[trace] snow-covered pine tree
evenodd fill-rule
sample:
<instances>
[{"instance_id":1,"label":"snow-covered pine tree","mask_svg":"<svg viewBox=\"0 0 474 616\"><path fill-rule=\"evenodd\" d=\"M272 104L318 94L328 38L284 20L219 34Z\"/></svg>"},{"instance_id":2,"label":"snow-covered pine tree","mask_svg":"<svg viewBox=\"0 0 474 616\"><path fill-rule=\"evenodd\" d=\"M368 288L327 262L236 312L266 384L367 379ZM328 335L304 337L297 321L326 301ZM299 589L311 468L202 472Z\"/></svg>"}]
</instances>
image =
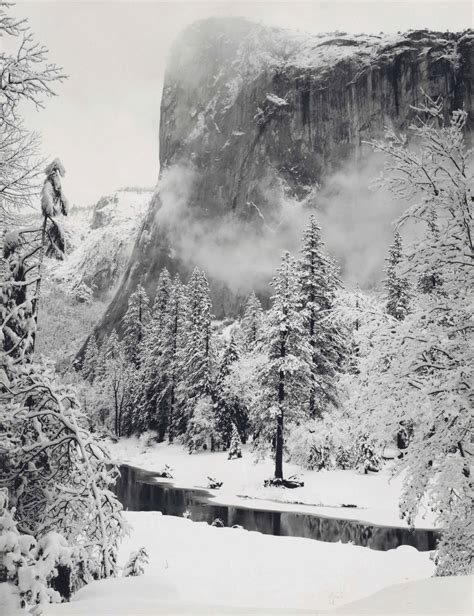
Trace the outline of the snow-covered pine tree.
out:
<instances>
[{"instance_id":1,"label":"snow-covered pine tree","mask_svg":"<svg viewBox=\"0 0 474 616\"><path fill-rule=\"evenodd\" d=\"M241 445L241 441L240 437L239 432L235 424L233 422L232 426L232 430L230 443L228 455L228 459L236 459L242 457Z\"/></svg>"},{"instance_id":2,"label":"snow-covered pine tree","mask_svg":"<svg viewBox=\"0 0 474 616\"><path fill-rule=\"evenodd\" d=\"M332 316L336 292L341 285L336 264L325 252L320 229L313 214L303 236L301 255L299 263L299 272L301 287L301 303L307 331L308 342L312 350L312 384L309 399L309 412L311 417L320 416L331 405L335 405L337 399L336 386L336 376L344 365L347 354L345 331L341 334L342 324L337 324Z\"/></svg>"},{"instance_id":3,"label":"snow-covered pine tree","mask_svg":"<svg viewBox=\"0 0 474 616\"><path fill-rule=\"evenodd\" d=\"M145 567L148 563L148 554L144 546L138 549L138 550L131 553L123 571L123 577L133 577L140 576L144 574Z\"/></svg>"},{"instance_id":4,"label":"snow-covered pine tree","mask_svg":"<svg viewBox=\"0 0 474 616\"><path fill-rule=\"evenodd\" d=\"M160 396L166 404L168 409L168 439L171 444L175 436L181 434L185 425L184 412L184 405L180 393L185 376L184 367L186 358L185 351L187 346L188 326L188 301L186 289L177 273L174 278L170 297L169 308L165 322L162 340L162 352L160 356L160 371L166 374L166 389L161 391Z\"/></svg>"},{"instance_id":5,"label":"snow-covered pine tree","mask_svg":"<svg viewBox=\"0 0 474 616\"><path fill-rule=\"evenodd\" d=\"M402 260L402 241L400 233L397 230L394 235L394 240L389 249L389 254L387 259L386 278L384 282L384 286L386 291L386 309L388 314L399 320L403 320L408 312L410 299L409 294L409 285L407 277L400 272L400 264Z\"/></svg>"},{"instance_id":6,"label":"snow-covered pine tree","mask_svg":"<svg viewBox=\"0 0 474 616\"><path fill-rule=\"evenodd\" d=\"M180 432L185 433L185 441L192 438L192 434L188 434L188 425L198 404L203 408L212 405L211 395L212 391L211 378L211 325L212 317L209 287L205 274L195 267L187 286L188 309L185 336L185 343L180 350L180 362L183 372L183 379L180 384L179 393L182 408L184 412L181 416Z\"/></svg>"},{"instance_id":7,"label":"snow-covered pine tree","mask_svg":"<svg viewBox=\"0 0 474 616\"><path fill-rule=\"evenodd\" d=\"M123 342L128 360L137 367L140 366L142 343L144 339L146 328L150 318L149 298L143 286L139 283L136 289L130 296L128 302L128 307L122 321L123 335Z\"/></svg>"},{"instance_id":8,"label":"snow-covered pine tree","mask_svg":"<svg viewBox=\"0 0 474 616\"><path fill-rule=\"evenodd\" d=\"M98 360L98 356L99 352L95 335L94 331L88 341L85 352L81 371L84 378L90 382L93 382L96 376Z\"/></svg>"},{"instance_id":9,"label":"snow-covered pine tree","mask_svg":"<svg viewBox=\"0 0 474 616\"><path fill-rule=\"evenodd\" d=\"M150 319L147 325L141 351L141 382L139 394L137 401L137 411L143 418L142 424L157 430L161 441L168 430L168 420L169 410L168 406L169 398L166 394L168 390L169 368L168 364L170 351L167 345L170 341L167 329L169 322L169 313L173 284L168 271L165 267L160 273L154 302Z\"/></svg>"},{"instance_id":10,"label":"snow-covered pine tree","mask_svg":"<svg viewBox=\"0 0 474 616\"><path fill-rule=\"evenodd\" d=\"M261 368L259 378L259 389L257 401L253 409L253 422L259 447L268 447L271 443L275 443L275 479L283 480L283 452L286 426L297 423L308 417L309 388L311 383L312 365L312 355L302 310L301 288L297 265L293 257L287 251L282 258L282 262L272 283L274 293L262 340L262 350L267 354L267 360Z\"/></svg>"},{"instance_id":11,"label":"snow-covered pine tree","mask_svg":"<svg viewBox=\"0 0 474 616\"><path fill-rule=\"evenodd\" d=\"M171 295L173 283L168 270L165 266L161 271L158 279L156 292L152 310L152 316L154 321L154 325L161 329L164 325L165 322Z\"/></svg>"},{"instance_id":12,"label":"snow-covered pine tree","mask_svg":"<svg viewBox=\"0 0 474 616\"><path fill-rule=\"evenodd\" d=\"M357 463L366 475L369 472L378 472L382 467L382 460L377 450L376 442L368 434L364 433L357 438L356 449Z\"/></svg>"},{"instance_id":13,"label":"snow-covered pine tree","mask_svg":"<svg viewBox=\"0 0 474 616\"><path fill-rule=\"evenodd\" d=\"M256 345L260 336L263 324L263 311L261 303L253 290L246 302L241 322L242 337L245 350L250 352Z\"/></svg>"},{"instance_id":14,"label":"snow-covered pine tree","mask_svg":"<svg viewBox=\"0 0 474 616\"><path fill-rule=\"evenodd\" d=\"M217 429L219 433L223 448L227 449L230 444L233 427L237 427L240 434L245 438L248 426L248 422L247 411L245 406L227 385L227 380L231 372L232 367L239 359L239 353L233 332L231 337L225 348L219 363L214 385L214 392L215 408L217 423Z\"/></svg>"}]
</instances>

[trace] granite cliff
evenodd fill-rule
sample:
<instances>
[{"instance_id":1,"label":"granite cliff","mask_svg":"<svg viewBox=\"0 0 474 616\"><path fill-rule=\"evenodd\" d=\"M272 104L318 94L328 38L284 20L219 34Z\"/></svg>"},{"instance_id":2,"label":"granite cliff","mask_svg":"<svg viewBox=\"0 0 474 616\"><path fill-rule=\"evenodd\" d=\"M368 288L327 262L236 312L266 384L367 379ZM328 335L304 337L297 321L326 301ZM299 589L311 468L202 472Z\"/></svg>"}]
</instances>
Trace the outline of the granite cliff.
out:
<instances>
[{"instance_id":1,"label":"granite cliff","mask_svg":"<svg viewBox=\"0 0 474 616\"><path fill-rule=\"evenodd\" d=\"M423 91L433 97L443 96L446 112L464 107L472 123L473 31L460 33L412 31L395 35L299 34L254 24L242 19L213 19L194 23L177 40L171 52L163 88L160 128L160 180L117 292L100 325L101 335L116 326L125 311L128 297L140 279L153 297L159 272L163 266L186 275L196 263L209 272L216 316L235 313L251 285L263 289L269 273L257 263L267 261L265 237L271 235L276 252L291 245L293 238L291 220L300 212L291 206L311 207L315 187L349 161L361 161L367 152L364 141L380 135L388 124L402 131L407 129ZM242 267L239 257L250 256Z\"/></svg>"}]
</instances>

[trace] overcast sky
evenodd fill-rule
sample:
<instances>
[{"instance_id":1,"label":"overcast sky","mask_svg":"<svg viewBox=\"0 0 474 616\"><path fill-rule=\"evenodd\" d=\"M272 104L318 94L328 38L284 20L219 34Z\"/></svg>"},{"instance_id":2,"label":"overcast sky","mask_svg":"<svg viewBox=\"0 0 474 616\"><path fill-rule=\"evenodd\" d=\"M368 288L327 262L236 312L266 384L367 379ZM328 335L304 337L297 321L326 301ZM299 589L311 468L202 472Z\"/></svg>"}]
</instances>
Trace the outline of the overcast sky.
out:
<instances>
[{"instance_id":1,"label":"overcast sky","mask_svg":"<svg viewBox=\"0 0 474 616\"><path fill-rule=\"evenodd\" d=\"M472 26L472 3L451 1L439 2L386 2L382 0L341 2L334 0L330 2L232 2L222 0L218 2L41 2L19 2L12 11L19 16L27 17L38 40L50 49L50 58L63 67L69 79L57 88L58 97L47 101L46 110L26 109L28 127L42 133L44 155L61 158L67 170L66 186L71 202L86 205L122 186L133 185L152 186L156 183L159 167L158 135L159 127L159 110L163 77L168 50L177 33L194 21L214 15L244 16L252 20L279 26L316 32L339 30L351 32L387 32L426 27L432 29L458 31Z\"/></svg>"}]
</instances>

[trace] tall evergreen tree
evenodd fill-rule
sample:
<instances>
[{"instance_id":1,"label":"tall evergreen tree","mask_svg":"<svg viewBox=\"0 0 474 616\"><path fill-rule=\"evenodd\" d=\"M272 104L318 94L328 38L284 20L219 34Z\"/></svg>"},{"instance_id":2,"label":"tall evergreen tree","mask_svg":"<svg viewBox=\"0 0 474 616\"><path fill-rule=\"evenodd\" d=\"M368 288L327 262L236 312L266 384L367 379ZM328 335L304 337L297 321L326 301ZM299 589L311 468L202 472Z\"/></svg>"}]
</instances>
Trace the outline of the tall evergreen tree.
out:
<instances>
[{"instance_id":1,"label":"tall evergreen tree","mask_svg":"<svg viewBox=\"0 0 474 616\"><path fill-rule=\"evenodd\" d=\"M246 303L241 323L242 336L244 344L248 350L254 347L259 339L263 323L263 311L261 303L253 290Z\"/></svg>"},{"instance_id":2,"label":"tall evergreen tree","mask_svg":"<svg viewBox=\"0 0 474 616\"><path fill-rule=\"evenodd\" d=\"M299 264L299 274L301 286L301 300L308 341L312 352L312 380L309 399L309 411L311 417L319 416L330 404L335 404L336 400L335 378L342 365L347 351L344 339L332 317L336 291L341 286L336 263L325 252L320 228L312 215L303 236L302 255Z\"/></svg>"},{"instance_id":3,"label":"tall evergreen tree","mask_svg":"<svg viewBox=\"0 0 474 616\"><path fill-rule=\"evenodd\" d=\"M82 366L82 374L85 379L91 382L93 382L96 376L98 361L99 350L97 344L96 338L94 332L90 337L88 341L84 355L84 358Z\"/></svg>"},{"instance_id":4,"label":"tall evergreen tree","mask_svg":"<svg viewBox=\"0 0 474 616\"><path fill-rule=\"evenodd\" d=\"M167 333L166 329L173 285L168 271L165 267L161 272L158 280L156 293L150 320L147 325L141 350L141 378L140 389L137 404L138 411L143 417L142 423L158 430L160 441L164 438L167 428L167 422L166 393L169 368L163 360L167 361L169 354Z\"/></svg>"},{"instance_id":5,"label":"tall evergreen tree","mask_svg":"<svg viewBox=\"0 0 474 616\"><path fill-rule=\"evenodd\" d=\"M165 266L161 271L158 279L156 292L152 310L152 319L153 325L161 329L164 325L172 291L173 283L168 270Z\"/></svg>"},{"instance_id":6,"label":"tall evergreen tree","mask_svg":"<svg viewBox=\"0 0 474 616\"><path fill-rule=\"evenodd\" d=\"M261 347L268 357L261 371L259 382L259 400L254 411L254 420L259 442L272 440L275 445L275 479L283 479L283 454L285 425L296 423L307 417L309 386L311 382L312 354L306 333L306 324L301 310L302 306L301 286L299 280L297 266L293 257L287 252L283 257L272 284L274 292Z\"/></svg>"},{"instance_id":7,"label":"tall evergreen tree","mask_svg":"<svg viewBox=\"0 0 474 616\"><path fill-rule=\"evenodd\" d=\"M181 383L179 394L184 413L181 418L181 430L185 432L188 424L199 401L210 396L212 391L211 382L211 325L212 317L209 287L205 274L197 268L195 268L187 285L188 309L185 335L186 339L180 350L180 359L185 380Z\"/></svg>"},{"instance_id":8,"label":"tall evergreen tree","mask_svg":"<svg viewBox=\"0 0 474 616\"><path fill-rule=\"evenodd\" d=\"M186 289L177 273L173 280L172 289L162 342L163 346L163 351L160 356L163 368L167 376L167 389L161 391L161 395L167 401L168 411L168 439L171 444L176 435L180 433L184 424L182 406L179 394L184 377L185 350L186 346L188 329L187 325L188 311L188 302Z\"/></svg>"},{"instance_id":9,"label":"tall evergreen tree","mask_svg":"<svg viewBox=\"0 0 474 616\"><path fill-rule=\"evenodd\" d=\"M232 335L222 355L217 372L214 390L216 419L217 421L217 429L220 435L224 449L229 448L233 427L237 429L241 438L245 441L246 437L248 420L247 415L246 408L235 394L231 392L227 385L226 381L230 374L232 366L239 360L239 354L234 335Z\"/></svg>"},{"instance_id":10,"label":"tall evergreen tree","mask_svg":"<svg viewBox=\"0 0 474 616\"><path fill-rule=\"evenodd\" d=\"M138 284L136 289L129 297L127 310L123 318L123 340L127 357L137 368L140 364L142 343L144 339L146 328L150 318L149 298L145 290L141 284Z\"/></svg>"},{"instance_id":11,"label":"tall evergreen tree","mask_svg":"<svg viewBox=\"0 0 474 616\"><path fill-rule=\"evenodd\" d=\"M402 275L399 271L400 264L402 260L402 242L400 234L397 230L394 235L394 240L389 250L387 261L386 273L387 277L384 282L386 293L386 312L398 320L403 320L407 314L409 309L409 283L407 278Z\"/></svg>"},{"instance_id":12,"label":"tall evergreen tree","mask_svg":"<svg viewBox=\"0 0 474 616\"><path fill-rule=\"evenodd\" d=\"M236 459L242 457L241 445L241 441L240 437L239 432L235 424L232 424L231 440L229 447L228 459Z\"/></svg>"}]
</instances>

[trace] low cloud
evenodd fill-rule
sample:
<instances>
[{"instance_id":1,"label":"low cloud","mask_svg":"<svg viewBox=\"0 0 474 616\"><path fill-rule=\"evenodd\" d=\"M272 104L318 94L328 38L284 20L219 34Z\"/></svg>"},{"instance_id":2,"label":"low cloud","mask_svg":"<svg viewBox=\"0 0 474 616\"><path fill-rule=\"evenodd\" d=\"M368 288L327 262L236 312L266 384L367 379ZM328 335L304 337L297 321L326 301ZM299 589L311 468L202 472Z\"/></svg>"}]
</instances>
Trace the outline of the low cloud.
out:
<instances>
[{"instance_id":1,"label":"low cloud","mask_svg":"<svg viewBox=\"0 0 474 616\"><path fill-rule=\"evenodd\" d=\"M374 286L383 276L384 261L389 246L393 240L394 222L400 215L405 206L394 200L386 188L373 189L374 179L380 175L383 167L383 161L381 155L371 154L358 164L349 164L328 178L316 198L317 215L327 247L339 263L344 280L352 286L358 284L363 288Z\"/></svg>"},{"instance_id":2,"label":"low cloud","mask_svg":"<svg viewBox=\"0 0 474 616\"><path fill-rule=\"evenodd\" d=\"M393 235L392 221L398 217L401 209L384 190L372 191L369 187L374 177L381 172L381 158L373 155L357 165L348 165L327 178L320 190L301 201L288 197L282 183L263 180L260 188L267 202L273 203L271 211L261 212L257 204L249 203L248 207L256 209L250 221L241 220L230 213L217 218L207 219L192 209L193 192L197 184L198 172L187 166L176 165L164 171L159 187L162 206L157 214L157 223L166 227L172 249L177 257L191 268L196 265L205 270L209 277L223 283L236 293L244 294L252 290L266 290L284 251L288 250L297 256L300 249L301 237L310 215L314 213L320 225L327 248L340 264L343 279L351 286L358 284L363 288L374 286L383 275L384 259Z\"/></svg>"}]
</instances>

